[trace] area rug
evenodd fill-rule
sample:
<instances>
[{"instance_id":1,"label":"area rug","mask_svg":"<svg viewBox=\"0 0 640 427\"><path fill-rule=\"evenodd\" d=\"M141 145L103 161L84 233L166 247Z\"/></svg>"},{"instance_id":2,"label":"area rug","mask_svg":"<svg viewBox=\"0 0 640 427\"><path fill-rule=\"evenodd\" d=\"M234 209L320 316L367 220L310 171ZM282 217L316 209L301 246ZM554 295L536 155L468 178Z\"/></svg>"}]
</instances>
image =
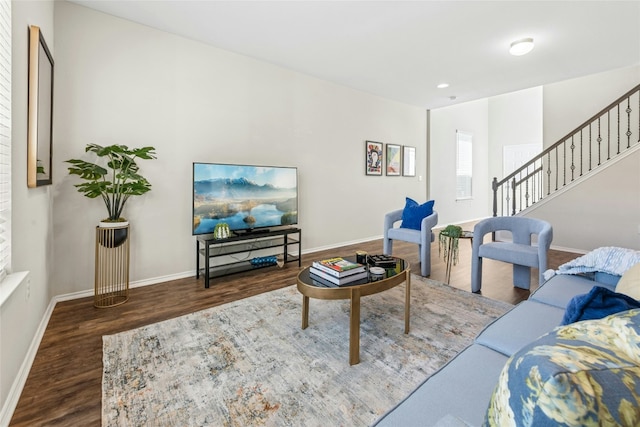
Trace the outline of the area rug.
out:
<instances>
[{"instance_id":1,"label":"area rug","mask_svg":"<svg viewBox=\"0 0 640 427\"><path fill-rule=\"evenodd\" d=\"M412 275L411 298L411 331L404 335L404 284L379 294L363 298L361 304L360 365L349 366L349 302L345 300L331 301L310 299L309 328L301 330L302 297L294 286L285 288L103 338L102 426L257 426L368 426L396 404L422 381L470 343L484 326L511 308L509 304L492 300L427 279Z\"/></svg>"}]
</instances>

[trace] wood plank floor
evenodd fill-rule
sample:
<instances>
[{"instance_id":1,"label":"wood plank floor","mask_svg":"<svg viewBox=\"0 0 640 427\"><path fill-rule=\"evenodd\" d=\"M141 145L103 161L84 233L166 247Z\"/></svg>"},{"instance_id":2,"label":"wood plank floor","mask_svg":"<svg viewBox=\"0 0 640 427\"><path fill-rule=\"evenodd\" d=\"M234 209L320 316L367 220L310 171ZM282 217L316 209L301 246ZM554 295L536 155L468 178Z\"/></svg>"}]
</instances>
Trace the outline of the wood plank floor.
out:
<instances>
[{"instance_id":1,"label":"wood plank floor","mask_svg":"<svg viewBox=\"0 0 640 427\"><path fill-rule=\"evenodd\" d=\"M275 267L233 275L215 280L209 289L205 289L202 278L197 281L194 277L138 288L131 289L129 301L121 306L108 309L95 309L92 297L58 303L54 310L10 424L14 426L100 426L101 416L102 336L120 332L294 284L299 269L296 263L290 263L282 269ZM483 296L512 303L526 299L530 295L528 291L513 288L511 265L485 259L483 267ZM471 246L468 240L460 240L459 263L451 269L451 286L470 291ZM382 239L369 242L303 255L302 266L308 266L315 260L340 255L352 255L357 250L364 250L371 254L382 253ZM411 263L413 272L420 272L417 245L396 242L394 246L394 255L402 257ZM438 239L432 245L432 279L442 281L445 276L445 265L438 253ZM581 254L550 250L549 268L555 268ZM532 270L532 290L537 289L537 270ZM465 224L463 228L472 229L473 224Z\"/></svg>"}]
</instances>

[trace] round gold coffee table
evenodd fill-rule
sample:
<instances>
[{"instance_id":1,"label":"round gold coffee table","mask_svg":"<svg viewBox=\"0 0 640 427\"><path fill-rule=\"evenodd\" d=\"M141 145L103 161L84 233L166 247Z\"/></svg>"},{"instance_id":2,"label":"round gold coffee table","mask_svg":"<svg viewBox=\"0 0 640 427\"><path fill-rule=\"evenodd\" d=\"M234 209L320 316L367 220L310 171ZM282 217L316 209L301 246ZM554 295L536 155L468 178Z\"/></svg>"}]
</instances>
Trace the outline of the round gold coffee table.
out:
<instances>
[{"instance_id":1,"label":"round gold coffee table","mask_svg":"<svg viewBox=\"0 0 640 427\"><path fill-rule=\"evenodd\" d=\"M402 283L406 283L405 294L405 324L404 333L409 334L410 316L410 263L400 258L394 257L397 265L393 268L387 268L385 278L373 281L370 276L354 283L337 287L327 287L320 281L314 279L310 272L310 267L305 268L297 275L297 289L303 295L302 316L302 329L306 329L308 325L309 311L309 298L329 300L350 299L350 342L349 359L350 365L359 364L360 324L360 298L366 296L376 294L394 288ZM354 261L353 257L343 257Z\"/></svg>"}]
</instances>

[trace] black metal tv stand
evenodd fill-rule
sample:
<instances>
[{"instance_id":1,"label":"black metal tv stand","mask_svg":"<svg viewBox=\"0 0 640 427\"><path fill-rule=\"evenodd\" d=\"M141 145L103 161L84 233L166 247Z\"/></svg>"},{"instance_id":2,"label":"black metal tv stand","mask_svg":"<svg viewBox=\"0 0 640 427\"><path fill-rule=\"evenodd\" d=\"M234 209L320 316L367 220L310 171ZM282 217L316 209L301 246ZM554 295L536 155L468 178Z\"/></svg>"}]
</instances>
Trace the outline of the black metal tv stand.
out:
<instances>
[{"instance_id":1,"label":"black metal tv stand","mask_svg":"<svg viewBox=\"0 0 640 427\"><path fill-rule=\"evenodd\" d=\"M249 270L273 266L271 265L257 265L252 264L251 252L258 251L263 251L274 248L282 247L283 263L298 262L298 267L301 267L301 229L294 227L286 227L284 228L274 229L235 234L225 239L214 239L213 234L199 235L196 240L196 278L199 279L201 272L200 258L205 259L202 271L204 278L205 288L209 288L211 278L223 276ZM215 265L211 265L211 259L227 256L227 260L221 260ZM297 246L297 251L290 253L291 246ZM244 258L239 259L235 256L244 254Z\"/></svg>"}]
</instances>

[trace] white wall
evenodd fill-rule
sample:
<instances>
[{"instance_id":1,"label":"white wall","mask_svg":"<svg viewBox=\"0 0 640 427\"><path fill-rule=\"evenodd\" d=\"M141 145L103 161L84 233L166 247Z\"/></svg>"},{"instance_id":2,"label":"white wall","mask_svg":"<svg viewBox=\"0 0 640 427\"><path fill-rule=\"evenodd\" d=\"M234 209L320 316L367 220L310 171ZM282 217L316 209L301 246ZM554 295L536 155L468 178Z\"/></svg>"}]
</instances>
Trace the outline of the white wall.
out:
<instances>
[{"instance_id":1,"label":"white wall","mask_svg":"<svg viewBox=\"0 0 640 427\"><path fill-rule=\"evenodd\" d=\"M1 309L2 333L0 337L0 408L7 404L7 394L16 380L21 366L25 359L30 345L36 334L51 297L49 286L51 274L53 232L52 227L52 203L53 191L51 186L28 189L26 183L26 173L28 69L28 25L39 26L55 58L54 39L54 4L49 1L13 2L12 4L12 219L11 229L12 239L11 262L12 272L30 270L30 280L22 283Z\"/></svg>"},{"instance_id":2,"label":"white wall","mask_svg":"<svg viewBox=\"0 0 640 427\"><path fill-rule=\"evenodd\" d=\"M488 100L485 99L433 110L431 112L431 151L429 160L430 186L430 195L435 201L434 209L439 213L439 227L484 217L489 216L491 188L487 165L489 156ZM473 133L473 158L472 199L456 201L456 130Z\"/></svg>"},{"instance_id":3,"label":"white wall","mask_svg":"<svg viewBox=\"0 0 640 427\"><path fill-rule=\"evenodd\" d=\"M384 212L403 206L405 195L422 201L427 191L417 177L426 173L426 111L359 92L65 2L55 2L56 45L56 117L54 165L59 172L54 176L55 267L52 292L59 295L93 288L94 226L107 212L99 200L88 200L75 191L76 177L66 176L64 160L83 156L86 143L94 142L102 144L121 143L133 146L154 145L159 159L141 163L141 170L154 187L146 196L131 200L123 213L132 223L131 281L136 281L195 273L195 238L191 236L191 169L193 161L297 166L299 174L299 217L303 235L303 251L381 236ZM417 147L416 177L373 177L364 175L364 153L365 139Z\"/></svg>"},{"instance_id":4,"label":"white wall","mask_svg":"<svg viewBox=\"0 0 640 427\"><path fill-rule=\"evenodd\" d=\"M538 204L526 215L546 220L552 224L554 231L552 246L582 252L586 252L602 246L615 246L640 250L640 150L637 150L615 164L589 176L578 185L572 187L558 196L545 203Z\"/></svg>"},{"instance_id":5,"label":"white wall","mask_svg":"<svg viewBox=\"0 0 640 427\"><path fill-rule=\"evenodd\" d=\"M543 134L545 147L550 146L571 132L587 120L628 91L640 83L640 66L634 66L600 73L547 85L543 89L544 130Z\"/></svg>"},{"instance_id":6,"label":"white wall","mask_svg":"<svg viewBox=\"0 0 640 427\"><path fill-rule=\"evenodd\" d=\"M495 177L499 180L504 179L503 168L503 154L505 146L531 144L542 144L543 120L543 87L538 87L532 88L494 97L488 98L489 138L489 162L488 166L490 179Z\"/></svg>"}]
</instances>

